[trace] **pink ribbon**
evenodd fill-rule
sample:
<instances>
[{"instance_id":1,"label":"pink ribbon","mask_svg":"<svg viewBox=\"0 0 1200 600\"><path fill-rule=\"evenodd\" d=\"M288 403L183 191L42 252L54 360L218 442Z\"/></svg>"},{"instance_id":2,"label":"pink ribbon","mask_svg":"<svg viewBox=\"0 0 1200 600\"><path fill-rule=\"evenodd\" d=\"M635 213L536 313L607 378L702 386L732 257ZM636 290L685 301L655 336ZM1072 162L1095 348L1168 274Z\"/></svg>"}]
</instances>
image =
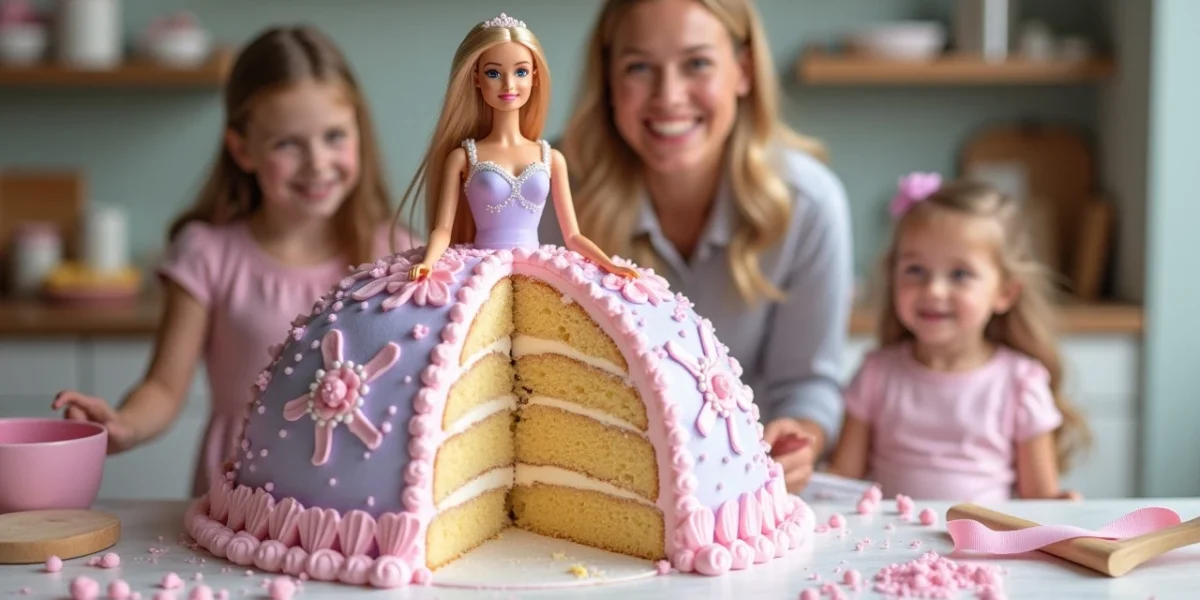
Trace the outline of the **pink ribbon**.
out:
<instances>
[{"instance_id":1,"label":"pink ribbon","mask_svg":"<svg viewBox=\"0 0 1200 600\"><path fill-rule=\"evenodd\" d=\"M976 551L993 554L1017 554L1040 549L1058 542L1081 537L1090 537L1108 539L1121 539L1139 536L1179 524L1182 520L1177 513L1169 509L1160 507L1149 507L1136 510L1121 517L1098 530L1093 531L1070 525L1043 525L1012 531L994 531L977 521L966 519L947 521L946 526L955 544L954 550Z\"/></svg>"}]
</instances>

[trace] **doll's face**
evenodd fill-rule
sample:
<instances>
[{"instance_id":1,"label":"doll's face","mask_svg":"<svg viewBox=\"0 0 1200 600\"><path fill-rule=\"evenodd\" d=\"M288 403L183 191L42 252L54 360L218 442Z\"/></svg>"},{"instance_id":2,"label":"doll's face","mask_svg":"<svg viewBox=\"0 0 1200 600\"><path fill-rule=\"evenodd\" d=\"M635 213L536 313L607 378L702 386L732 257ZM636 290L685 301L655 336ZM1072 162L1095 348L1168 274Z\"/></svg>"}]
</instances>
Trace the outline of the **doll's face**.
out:
<instances>
[{"instance_id":1,"label":"doll's face","mask_svg":"<svg viewBox=\"0 0 1200 600\"><path fill-rule=\"evenodd\" d=\"M655 0L636 4L619 23L613 40L608 78L616 128L650 171L663 174L686 174L715 169L736 118L738 101L751 88L748 54L736 50L731 35L717 17L695 0Z\"/></svg>"},{"instance_id":2,"label":"doll's face","mask_svg":"<svg viewBox=\"0 0 1200 600\"><path fill-rule=\"evenodd\" d=\"M485 102L495 110L504 111L518 110L526 104L530 97L535 83L536 73L532 52L525 46L516 42L504 42L488 49L482 53L478 61L475 76L475 82Z\"/></svg>"}]
</instances>

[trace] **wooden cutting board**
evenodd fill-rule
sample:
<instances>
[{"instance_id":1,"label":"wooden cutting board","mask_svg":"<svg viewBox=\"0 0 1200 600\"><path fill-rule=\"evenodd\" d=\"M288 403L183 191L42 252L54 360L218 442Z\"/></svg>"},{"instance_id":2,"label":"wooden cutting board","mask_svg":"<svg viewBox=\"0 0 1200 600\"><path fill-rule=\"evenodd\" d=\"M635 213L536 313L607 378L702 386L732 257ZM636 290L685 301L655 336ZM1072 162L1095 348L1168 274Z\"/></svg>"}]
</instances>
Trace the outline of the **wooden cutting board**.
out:
<instances>
[{"instance_id":1,"label":"wooden cutting board","mask_svg":"<svg viewBox=\"0 0 1200 600\"><path fill-rule=\"evenodd\" d=\"M961 150L960 167L962 173L967 176L976 169L999 164L1018 166L1023 171L1030 214L1035 218L1035 230L1045 231L1039 245L1046 248L1045 262L1058 273L1068 276L1072 274L1079 237L1079 225L1089 211L1095 195L1095 171L1093 154L1085 134L1072 126L1031 123L1018 123L987 127L969 138Z\"/></svg>"},{"instance_id":2,"label":"wooden cutting board","mask_svg":"<svg viewBox=\"0 0 1200 600\"><path fill-rule=\"evenodd\" d=\"M119 541L121 533L121 521L111 514L89 510L46 510L18 512L0 515L0 564L31 564L43 562L52 556L66 560L94 553L112 546Z\"/></svg>"}]
</instances>

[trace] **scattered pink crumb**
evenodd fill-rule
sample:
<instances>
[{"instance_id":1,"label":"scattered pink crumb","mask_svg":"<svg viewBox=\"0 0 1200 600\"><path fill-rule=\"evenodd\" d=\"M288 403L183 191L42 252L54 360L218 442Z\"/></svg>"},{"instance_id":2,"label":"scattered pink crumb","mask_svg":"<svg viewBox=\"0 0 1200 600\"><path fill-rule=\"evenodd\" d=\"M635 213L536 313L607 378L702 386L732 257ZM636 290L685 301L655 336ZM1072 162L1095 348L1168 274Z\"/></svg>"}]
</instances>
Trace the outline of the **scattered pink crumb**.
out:
<instances>
[{"instance_id":1,"label":"scattered pink crumb","mask_svg":"<svg viewBox=\"0 0 1200 600\"><path fill-rule=\"evenodd\" d=\"M28 595L32 593L32 587L31 589L28 585L17 590L17 593L21 595Z\"/></svg>"},{"instance_id":2,"label":"scattered pink crumb","mask_svg":"<svg viewBox=\"0 0 1200 600\"><path fill-rule=\"evenodd\" d=\"M163 590L165 591L160 591L155 594L154 600L175 600L175 596L173 592Z\"/></svg>"},{"instance_id":3,"label":"scattered pink crumb","mask_svg":"<svg viewBox=\"0 0 1200 600\"><path fill-rule=\"evenodd\" d=\"M858 514L863 515L873 512L877 507L876 502L868 498L864 498L859 500L856 507Z\"/></svg>"},{"instance_id":4,"label":"scattered pink crumb","mask_svg":"<svg viewBox=\"0 0 1200 600\"><path fill-rule=\"evenodd\" d=\"M861 541L856 543L855 547L855 551L857 552L861 552L870 544L868 544Z\"/></svg>"},{"instance_id":5,"label":"scattered pink crumb","mask_svg":"<svg viewBox=\"0 0 1200 600\"><path fill-rule=\"evenodd\" d=\"M825 533L829 531L829 527L824 524L820 524L815 527L815 532L818 533Z\"/></svg>"},{"instance_id":6,"label":"scattered pink crumb","mask_svg":"<svg viewBox=\"0 0 1200 600\"><path fill-rule=\"evenodd\" d=\"M159 586L165 590L170 590L179 588L183 586L183 583L176 573L171 572L164 575Z\"/></svg>"},{"instance_id":7,"label":"scattered pink crumb","mask_svg":"<svg viewBox=\"0 0 1200 600\"><path fill-rule=\"evenodd\" d=\"M909 547L913 549L919 548L922 544L920 540L915 540L910 543Z\"/></svg>"},{"instance_id":8,"label":"scattered pink crumb","mask_svg":"<svg viewBox=\"0 0 1200 600\"><path fill-rule=\"evenodd\" d=\"M838 513L833 513L829 518L828 524L832 528L841 528L845 523L845 519L842 515Z\"/></svg>"},{"instance_id":9,"label":"scattered pink crumb","mask_svg":"<svg viewBox=\"0 0 1200 600\"><path fill-rule=\"evenodd\" d=\"M890 540L886 540L882 543L881 548L884 549L889 549L890 547Z\"/></svg>"},{"instance_id":10,"label":"scattered pink crumb","mask_svg":"<svg viewBox=\"0 0 1200 600\"><path fill-rule=\"evenodd\" d=\"M659 575L665 575L670 572L671 566L669 562L665 560L661 560L656 563L656 570Z\"/></svg>"},{"instance_id":11,"label":"scattered pink crumb","mask_svg":"<svg viewBox=\"0 0 1200 600\"><path fill-rule=\"evenodd\" d=\"M45 571L47 572L54 573L60 571L63 565L63 561L57 556L50 556L45 563Z\"/></svg>"},{"instance_id":12,"label":"scattered pink crumb","mask_svg":"<svg viewBox=\"0 0 1200 600\"><path fill-rule=\"evenodd\" d=\"M213 600L212 590L207 586L199 585L194 587L188 597L188 600Z\"/></svg>"},{"instance_id":13,"label":"scattered pink crumb","mask_svg":"<svg viewBox=\"0 0 1200 600\"><path fill-rule=\"evenodd\" d=\"M100 556L90 556L86 564L91 567L98 566L100 561Z\"/></svg>"},{"instance_id":14,"label":"scattered pink crumb","mask_svg":"<svg viewBox=\"0 0 1200 600\"><path fill-rule=\"evenodd\" d=\"M909 497L901 494L897 494L896 499L897 510L902 517L907 517L912 511L914 507L913 500Z\"/></svg>"},{"instance_id":15,"label":"scattered pink crumb","mask_svg":"<svg viewBox=\"0 0 1200 600\"><path fill-rule=\"evenodd\" d=\"M884 529L887 531L892 531L895 529L895 525L891 523L887 523L886 525L885 523Z\"/></svg>"},{"instance_id":16,"label":"scattered pink crumb","mask_svg":"<svg viewBox=\"0 0 1200 600\"><path fill-rule=\"evenodd\" d=\"M80 576L73 579L70 585L70 589L72 600L94 600L99 597L100 588L99 583L92 579L87 577Z\"/></svg>"},{"instance_id":17,"label":"scattered pink crumb","mask_svg":"<svg viewBox=\"0 0 1200 600\"><path fill-rule=\"evenodd\" d=\"M800 593L799 600L820 600L820 588L807 588Z\"/></svg>"},{"instance_id":18,"label":"scattered pink crumb","mask_svg":"<svg viewBox=\"0 0 1200 600\"><path fill-rule=\"evenodd\" d=\"M839 574L843 571L842 567L839 566L834 568L834 572L835 574Z\"/></svg>"},{"instance_id":19,"label":"scattered pink crumb","mask_svg":"<svg viewBox=\"0 0 1200 600\"><path fill-rule=\"evenodd\" d=\"M936 524L938 519L937 515L931 508L925 508L920 511L919 518L921 524L927 526L931 526Z\"/></svg>"},{"instance_id":20,"label":"scattered pink crumb","mask_svg":"<svg viewBox=\"0 0 1200 600\"><path fill-rule=\"evenodd\" d=\"M109 569L118 567L120 563L120 558L118 554L113 552L107 552L100 558L99 565L103 568Z\"/></svg>"},{"instance_id":21,"label":"scattered pink crumb","mask_svg":"<svg viewBox=\"0 0 1200 600\"><path fill-rule=\"evenodd\" d=\"M290 600L295 593L296 587L290 578L283 577L273 579L268 591L272 600Z\"/></svg>"},{"instance_id":22,"label":"scattered pink crumb","mask_svg":"<svg viewBox=\"0 0 1200 600\"><path fill-rule=\"evenodd\" d=\"M995 566L960 563L942 557L931 551L907 563L889 565L875 575L874 591L891 597L944 598L953 597L959 590L973 590L982 598L1000 598L994 594L1003 593L1000 570Z\"/></svg>"},{"instance_id":23,"label":"scattered pink crumb","mask_svg":"<svg viewBox=\"0 0 1200 600\"><path fill-rule=\"evenodd\" d=\"M856 570L850 569L845 572L843 578L843 582L854 590L856 591L862 586L862 575Z\"/></svg>"},{"instance_id":24,"label":"scattered pink crumb","mask_svg":"<svg viewBox=\"0 0 1200 600\"><path fill-rule=\"evenodd\" d=\"M254 575L254 571L252 570L246 570L244 574L246 577L250 577Z\"/></svg>"},{"instance_id":25,"label":"scattered pink crumb","mask_svg":"<svg viewBox=\"0 0 1200 600\"><path fill-rule=\"evenodd\" d=\"M867 498L877 503L882 500L882 493L881 489L878 485L874 485L867 489L863 494L863 498Z\"/></svg>"},{"instance_id":26,"label":"scattered pink crumb","mask_svg":"<svg viewBox=\"0 0 1200 600\"><path fill-rule=\"evenodd\" d=\"M819 574L815 573L811 573L807 578L809 580L814 581L818 581L821 579L820 578Z\"/></svg>"},{"instance_id":27,"label":"scattered pink crumb","mask_svg":"<svg viewBox=\"0 0 1200 600\"><path fill-rule=\"evenodd\" d=\"M193 580L195 581L199 581L203 580L203 574L199 572L198 572L193 575Z\"/></svg>"},{"instance_id":28,"label":"scattered pink crumb","mask_svg":"<svg viewBox=\"0 0 1200 600\"><path fill-rule=\"evenodd\" d=\"M131 591L129 584L120 578L111 582L108 587L108 597L115 600L123 600L129 598Z\"/></svg>"},{"instance_id":29,"label":"scattered pink crumb","mask_svg":"<svg viewBox=\"0 0 1200 600\"><path fill-rule=\"evenodd\" d=\"M222 590L217 591L215 595L215 600L227 600L229 596L229 592L225 589L220 589Z\"/></svg>"}]
</instances>

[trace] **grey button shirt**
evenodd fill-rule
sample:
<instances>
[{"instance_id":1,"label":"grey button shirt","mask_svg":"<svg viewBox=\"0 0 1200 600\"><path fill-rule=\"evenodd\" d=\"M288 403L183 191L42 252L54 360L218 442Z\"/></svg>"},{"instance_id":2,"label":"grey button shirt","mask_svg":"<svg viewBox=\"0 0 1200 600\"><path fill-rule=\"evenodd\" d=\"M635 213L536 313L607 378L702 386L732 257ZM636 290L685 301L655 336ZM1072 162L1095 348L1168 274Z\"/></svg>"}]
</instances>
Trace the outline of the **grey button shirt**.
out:
<instances>
[{"instance_id":1,"label":"grey button shirt","mask_svg":"<svg viewBox=\"0 0 1200 600\"><path fill-rule=\"evenodd\" d=\"M762 301L751 307L740 298L728 262L727 249L738 223L730 187L722 184L698 246L690 261L684 260L671 242L663 235L658 217L646 199L634 235L646 235L668 268L659 274L694 303L696 312L712 321L717 336L744 368L743 379L754 391L764 422L781 417L808 419L820 425L827 434L826 450L832 448L840 429L844 409L839 384L852 295L852 237L846 193L840 180L821 162L800 151L784 151L779 160L780 174L794 195L794 207L785 237L760 257L760 267L771 282L786 294L785 302ZM563 244L552 202L547 205L538 232L543 243Z\"/></svg>"}]
</instances>

